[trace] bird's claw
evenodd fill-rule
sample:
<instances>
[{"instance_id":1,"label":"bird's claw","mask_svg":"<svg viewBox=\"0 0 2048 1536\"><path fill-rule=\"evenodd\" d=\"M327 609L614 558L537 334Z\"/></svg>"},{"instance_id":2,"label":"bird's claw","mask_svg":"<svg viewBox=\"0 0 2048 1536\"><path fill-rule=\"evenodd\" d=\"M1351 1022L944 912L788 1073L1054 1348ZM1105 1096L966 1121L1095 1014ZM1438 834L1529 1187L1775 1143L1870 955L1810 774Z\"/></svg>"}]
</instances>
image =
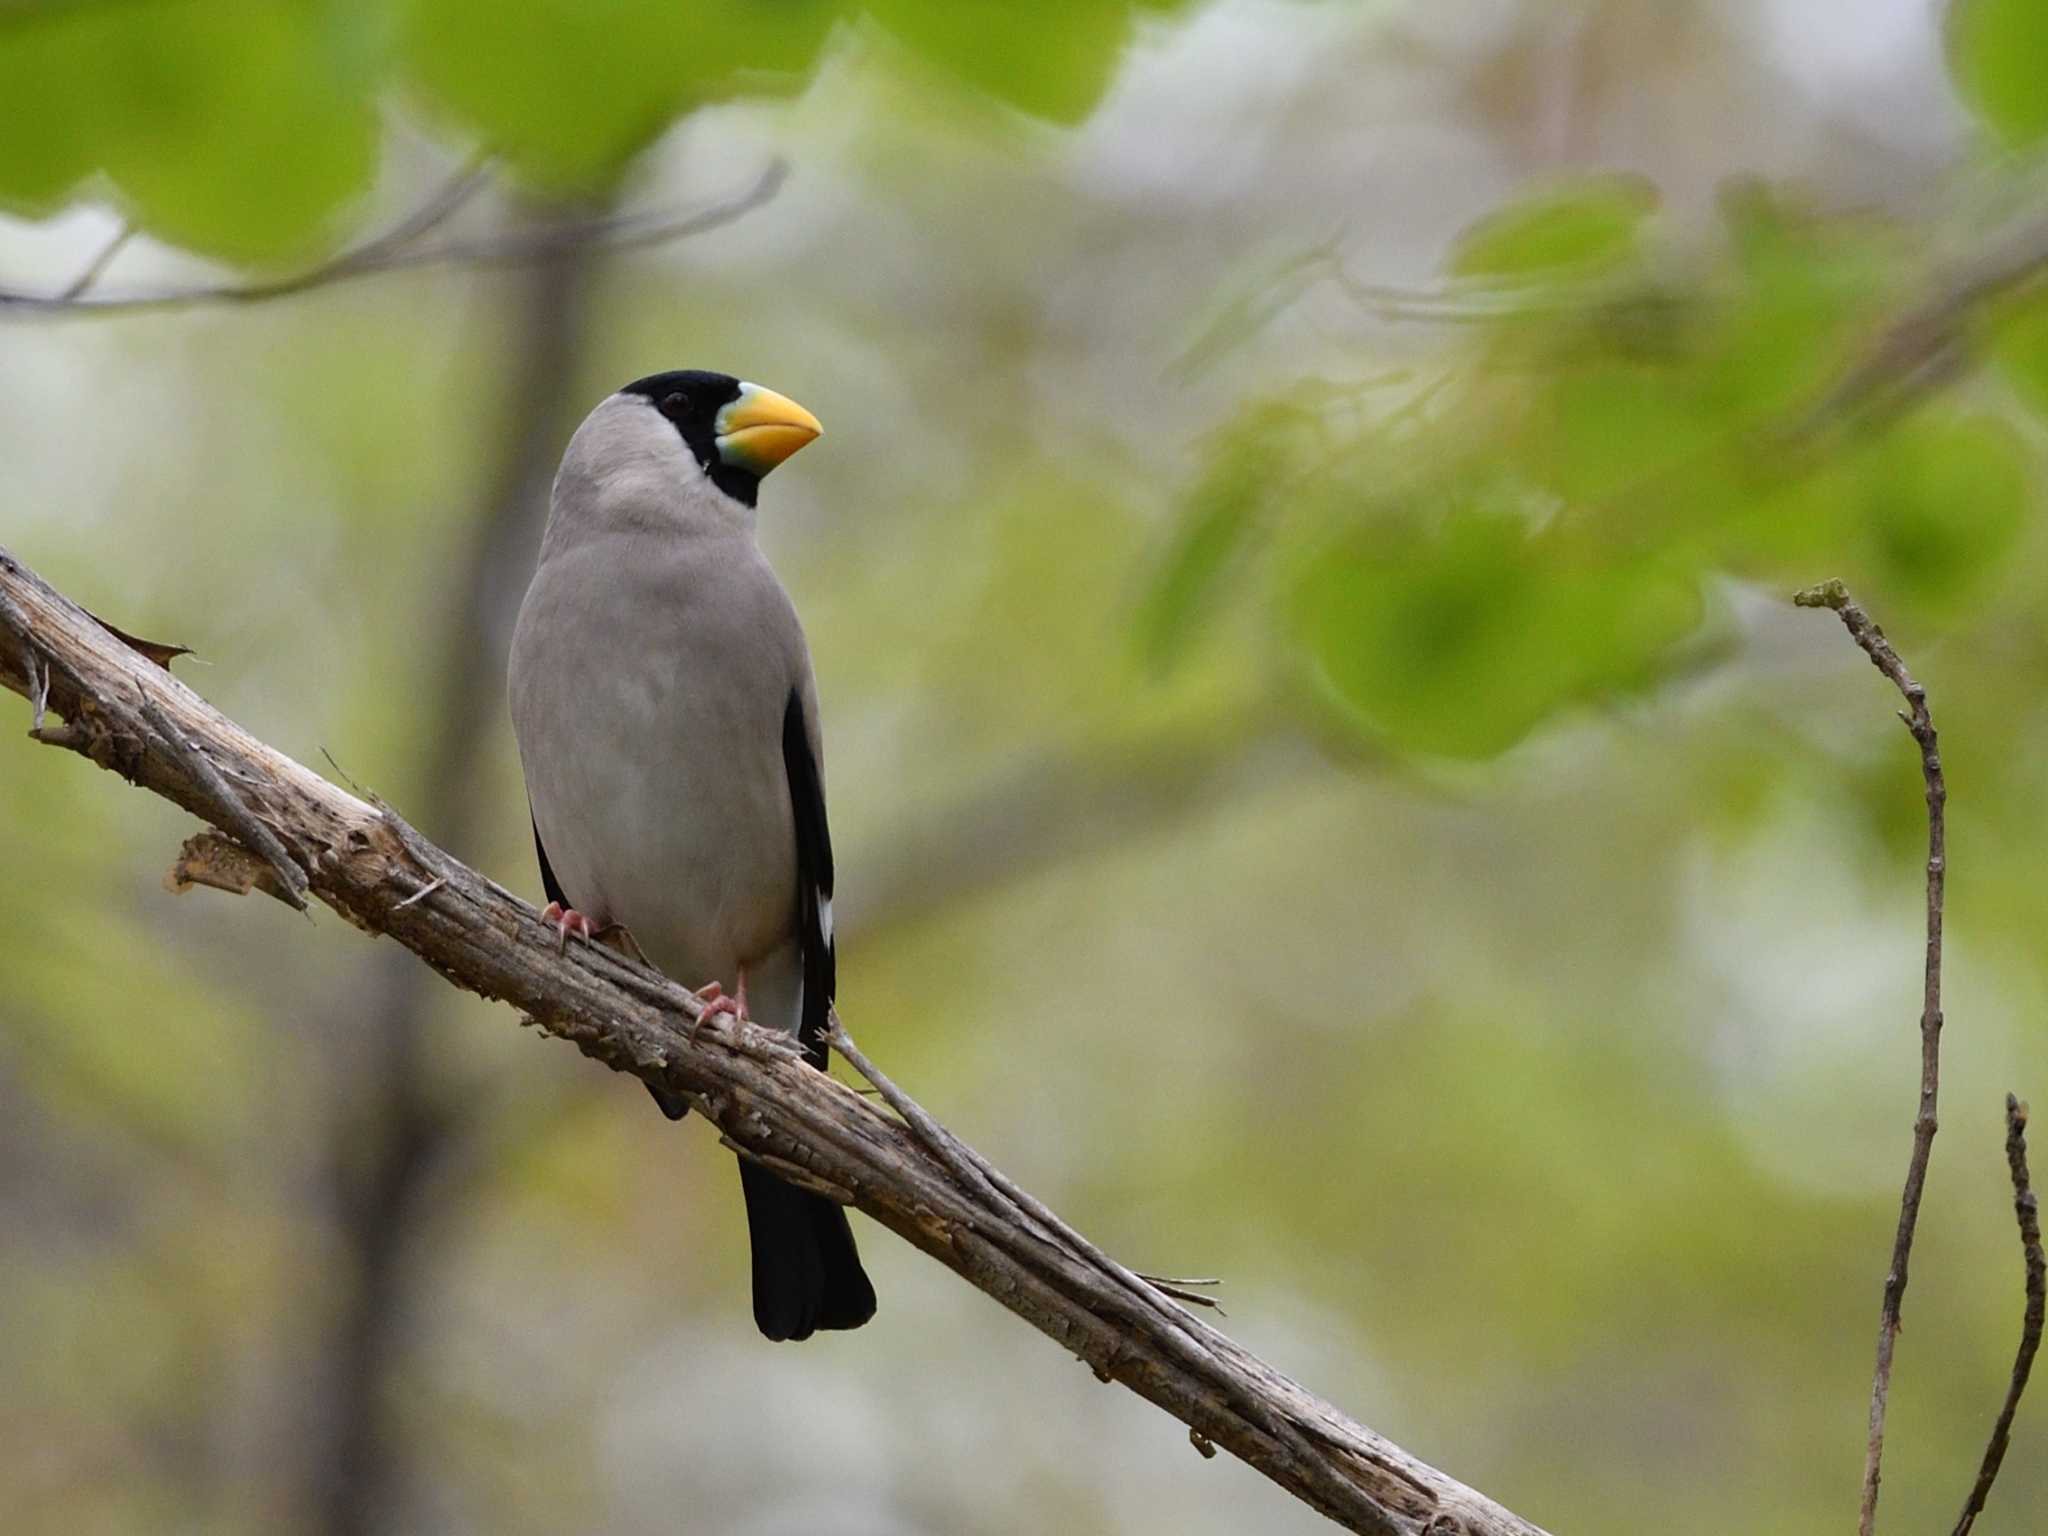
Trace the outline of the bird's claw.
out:
<instances>
[{"instance_id":1,"label":"bird's claw","mask_svg":"<svg viewBox=\"0 0 2048 1536\"><path fill-rule=\"evenodd\" d=\"M694 1046L699 1032L707 1022L722 1016L729 1016L740 1022L748 1021L743 983L738 996L726 995L720 982L713 980L693 990L693 995L706 1005L692 1023L689 1032L690 1041Z\"/></svg>"},{"instance_id":2,"label":"bird's claw","mask_svg":"<svg viewBox=\"0 0 2048 1536\"><path fill-rule=\"evenodd\" d=\"M572 908L565 908L552 900L541 914L543 920L556 928L558 935L558 953L566 953L567 944L572 932L586 943L592 943L595 931L590 919L584 914Z\"/></svg>"}]
</instances>

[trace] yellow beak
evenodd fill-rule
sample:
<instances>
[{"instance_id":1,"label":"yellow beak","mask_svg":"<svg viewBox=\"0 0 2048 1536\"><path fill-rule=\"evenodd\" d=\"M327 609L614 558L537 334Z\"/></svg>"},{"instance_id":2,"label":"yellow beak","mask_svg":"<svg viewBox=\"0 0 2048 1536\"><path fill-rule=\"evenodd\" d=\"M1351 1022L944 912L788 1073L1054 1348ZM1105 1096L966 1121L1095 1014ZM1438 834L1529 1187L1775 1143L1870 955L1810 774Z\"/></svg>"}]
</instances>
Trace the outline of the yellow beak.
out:
<instances>
[{"instance_id":1,"label":"yellow beak","mask_svg":"<svg viewBox=\"0 0 2048 1536\"><path fill-rule=\"evenodd\" d=\"M714 424L719 453L726 462L763 476L821 434L821 426L815 416L796 402L763 387L742 382L739 397L720 410Z\"/></svg>"}]
</instances>

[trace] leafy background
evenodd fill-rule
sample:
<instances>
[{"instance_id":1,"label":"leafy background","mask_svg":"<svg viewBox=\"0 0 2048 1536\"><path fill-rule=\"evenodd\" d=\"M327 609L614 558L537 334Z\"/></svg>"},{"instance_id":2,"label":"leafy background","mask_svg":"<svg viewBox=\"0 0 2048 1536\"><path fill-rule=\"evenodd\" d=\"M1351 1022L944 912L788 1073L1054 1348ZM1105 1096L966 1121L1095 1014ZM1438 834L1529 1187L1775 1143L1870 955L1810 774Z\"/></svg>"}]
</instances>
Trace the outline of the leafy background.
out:
<instances>
[{"instance_id":1,"label":"leafy background","mask_svg":"<svg viewBox=\"0 0 2048 1536\"><path fill-rule=\"evenodd\" d=\"M691 207L736 192L779 156L792 175L768 206L695 239L507 268L441 263L259 304L0 314L0 530L14 549L96 610L201 651L187 678L271 742L360 778L515 889L537 891L500 691L503 641L562 437L617 382L668 365L728 368L802 398L830 435L771 483L762 527L818 652L844 879L844 1005L862 1042L958 1129L1134 1265L1225 1276L1226 1327L1370 1424L1557 1531L1800 1531L1846 1523L1859 1470L1871 1334L1912 1107L1922 822L1913 758L1882 686L1829 620L1786 607L1790 587L1842 575L1931 685L1954 791L1947 1090L1894 1394L1886 1524L1929 1529L1953 1515L2007 1372L2020 1302L1997 1114L2006 1087L2043 1098L2044 472L2048 305L2030 275L1943 308L1940 297L2043 208L2048 22L2030 0L1345 3L769 4L15 0L0 13L0 270L15 293L60 292L124 225L134 231L89 297L293 275L397 221L482 156L495 181L450 230L486 242L552 217ZM1310 1531L1320 1522L870 1228L882 1315L862 1333L776 1350L752 1335L729 1154L334 922L160 889L181 818L24 745L0 769L0 1474L11 1531ZM2048 1492L2040 1414L2028 1413L1983 1530L2031 1531ZM1937 324L1903 353L1872 349L1932 300Z\"/></svg>"}]
</instances>

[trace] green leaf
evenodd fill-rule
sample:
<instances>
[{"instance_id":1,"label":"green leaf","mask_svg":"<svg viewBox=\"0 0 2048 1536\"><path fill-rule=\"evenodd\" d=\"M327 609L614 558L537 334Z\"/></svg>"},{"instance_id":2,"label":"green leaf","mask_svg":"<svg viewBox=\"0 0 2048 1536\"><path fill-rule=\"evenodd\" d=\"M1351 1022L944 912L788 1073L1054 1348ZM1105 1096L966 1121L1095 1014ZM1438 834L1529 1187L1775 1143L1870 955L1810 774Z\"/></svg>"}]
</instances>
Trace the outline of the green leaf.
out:
<instances>
[{"instance_id":1,"label":"green leaf","mask_svg":"<svg viewBox=\"0 0 2048 1536\"><path fill-rule=\"evenodd\" d=\"M2048 417L2048 291L2029 293L1995 308L1984 324L1983 339L1995 366L2027 408L2039 416Z\"/></svg>"},{"instance_id":2,"label":"green leaf","mask_svg":"<svg viewBox=\"0 0 2048 1536\"><path fill-rule=\"evenodd\" d=\"M1953 608L1975 594L2013 547L2025 522L2030 458L2011 427L1989 416L1924 413L1894 427L1861 463L1859 485L1867 541L1885 578L1905 595L1927 604Z\"/></svg>"},{"instance_id":3,"label":"green leaf","mask_svg":"<svg viewBox=\"0 0 2048 1536\"><path fill-rule=\"evenodd\" d=\"M1565 705L1614 689L1640 686L1657 676L1672 647L1698 624L1701 607L1693 572L1668 561L1596 562L1554 536L1533 535L1520 512L1479 504L1457 508L1439 529L1368 527L1327 549L1304 573L1294 593L1292 624L1322 693L1353 726L1411 752L1477 759L1501 753Z\"/></svg>"},{"instance_id":4,"label":"green leaf","mask_svg":"<svg viewBox=\"0 0 2048 1536\"><path fill-rule=\"evenodd\" d=\"M1888 297L1897 269L1892 259L1897 231L1870 218L1829 218L1800 206L1772 187L1751 183L1728 194L1722 204L1733 258L1732 287L1712 319L1711 338L1699 368L1702 400L1735 427L1806 402L1844 366L1852 346L1865 340L1859 325Z\"/></svg>"},{"instance_id":5,"label":"green leaf","mask_svg":"<svg viewBox=\"0 0 2048 1536\"><path fill-rule=\"evenodd\" d=\"M1658 201L1655 189L1648 181L1632 176L1597 176L1554 188L1492 212L1467 229L1453 244L1447 269L1456 277L1524 279L1588 275L1620 264L1638 253L1644 228Z\"/></svg>"},{"instance_id":6,"label":"green leaf","mask_svg":"<svg viewBox=\"0 0 2048 1536\"><path fill-rule=\"evenodd\" d=\"M104 139L100 93L95 87L94 65L106 63L107 49L119 39L110 16L96 8L87 8L74 17L16 21L0 37L0 99L9 105L0 114L0 206L35 218L58 212L77 185L101 165Z\"/></svg>"},{"instance_id":7,"label":"green leaf","mask_svg":"<svg viewBox=\"0 0 2048 1536\"><path fill-rule=\"evenodd\" d=\"M527 182L553 194L593 192L611 185L631 158L663 133L678 115L702 101L802 80L843 8L833 0L757 0L752 5L693 0L538 0L507 6L496 0L409 0L401 42L410 77L430 101L459 120Z\"/></svg>"},{"instance_id":8,"label":"green leaf","mask_svg":"<svg viewBox=\"0 0 2048 1536\"><path fill-rule=\"evenodd\" d=\"M304 258L337 236L336 212L368 187L376 168L380 131L376 108L376 9L333 3L280 5L254 0L161 0L142 7L77 7L10 28L0 58L0 199L34 213L51 212L89 174L102 170L122 193L138 226L169 242L232 261L258 263Z\"/></svg>"},{"instance_id":9,"label":"green leaf","mask_svg":"<svg viewBox=\"0 0 2048 1536\"><path fill-rule=\"evenodd\" d=\"M1190 496L1183 520L1139 609L1136 627L1140 652L1147 665L1161 670L1180 656L1216 594L1223 576L1234 565L1272 482L1271 466L1250 453L1228 453L1218 457Z\"/></svg>"},{"instance_id":10,"label":"green leaf","mask_svg":"<svg viewBox=\"0 0 2048 1536\"><path fill-rule=\"evenodd\" d=\"M907 48L972 86L1030 114L1065 124L1079 123L1091 113L1113 81L1131 38L1135 16L1127 0L890 0L869 0L866 10Z\"/></svg>"},{"instance_id":11,"label":"green leaf","mask_svg":"<svg viewBox=\"0 0 2048 1536\"><path fill-rule=\"evenodd\" d=\"M1652 496L1660 503L1659 516L1668 522L1674 491L1690 503L1701 488L1701 476L1718 471L1721 465L1708 461L1724 435L1721 423L1692 396L1687 370L1617 358L1565 370L1550 385L1522 436L1527 461L1544 483L1575 504L1595 503L1616 497ZM1673 486L1671 476L1686 469L1686 482Z\"/></svg>"},{"instance_id":12,"label":"green leaf","mask_svg":"<svg viewBox=\"0 0 2048 1536\"><path fill-rule=\"evenodd\" d=\"M2039 0L1954 0L1948 16L1947 50L1950 75L1963 101L2005 142L2016 147L2033 146L2048 136L2048 7Z\"/></svg>"}]
</instances>

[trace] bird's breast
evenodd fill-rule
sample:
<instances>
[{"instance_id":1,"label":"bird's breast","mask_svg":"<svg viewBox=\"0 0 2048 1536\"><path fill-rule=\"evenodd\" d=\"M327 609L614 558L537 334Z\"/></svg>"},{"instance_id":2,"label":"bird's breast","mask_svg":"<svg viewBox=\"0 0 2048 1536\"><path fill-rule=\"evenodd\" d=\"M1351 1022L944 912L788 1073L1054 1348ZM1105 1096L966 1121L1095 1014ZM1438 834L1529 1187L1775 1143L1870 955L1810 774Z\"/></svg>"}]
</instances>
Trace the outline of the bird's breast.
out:
<instances>
[{"instance_id":1,"label":"bird's breast","mask_svg":"<svg viewBox=\"0 0 2048 1536\"><path fill-rule=\"evenodd\" d=\"M567 899L596 919L626 924L652 962L679 981L736 983L736 968L785 944L796 918L794 821L779 737L782 712L795 677L785 648L774 643L774 604L788 605L770 574L764 591L750 565L698 573L684 563L571 556L544 563L522 610L513 650L511 709L539 835Z\"/></svg>"}]
</instances>

